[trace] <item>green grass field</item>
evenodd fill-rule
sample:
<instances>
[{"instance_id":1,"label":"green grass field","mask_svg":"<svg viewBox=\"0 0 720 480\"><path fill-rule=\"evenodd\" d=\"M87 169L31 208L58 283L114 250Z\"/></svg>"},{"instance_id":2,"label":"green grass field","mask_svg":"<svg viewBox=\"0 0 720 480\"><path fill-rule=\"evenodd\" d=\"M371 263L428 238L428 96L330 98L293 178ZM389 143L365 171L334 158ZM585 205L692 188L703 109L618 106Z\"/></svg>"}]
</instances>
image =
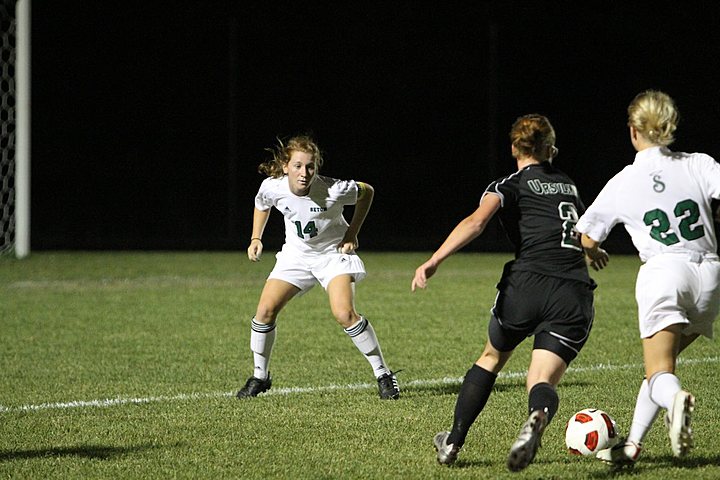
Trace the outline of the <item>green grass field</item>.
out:
<instances>
[{"instance_id":1,"label":"green grass field","mask_svg":"<svg viewBox=\"0 0 720 480\"><path fill-rule=\"evenodd\" d=\"M426 291L409 293L412 274L428 253L362 253L369 275L358 287L357 306L373 323L391 368L404 370L398 375L403 391L400 401L379 401L371 368L331 317L325 294L320 287L291 302L280 317L272 365L274 388L266 395L241 402L233 397L252 369L248 328L262 284L275 259L268 253L260 264L250 263L243 253L38 253L23 261L0 257L0 478L237 478L352 479L603 478L619 476L594 459L567 455L564 445L565 420L582 407L599 407L609 412L626 433L643 369L635 316L634 281L639 261L634 257L612 257L609 269L593 275L598 283L595 327L587 345L559 386L560 410L544 436L536 461L522 473L510 475L505 466L507 452L526 416L525 374L530 344L521 346L499 378L487 407L473 427L456 466L438 466L431 440L435 432L449 428L461 378L482 350L497 279L509 254L457 254L445 263ZM700 339L685 354L678 370L682 383L698 397L694 424L696 448L682 461L673 460L664 427L659 420L648 437L640 463L627 476L634 478L720 478L720 407L717 340Z\"/></svg>"}]
</instances>

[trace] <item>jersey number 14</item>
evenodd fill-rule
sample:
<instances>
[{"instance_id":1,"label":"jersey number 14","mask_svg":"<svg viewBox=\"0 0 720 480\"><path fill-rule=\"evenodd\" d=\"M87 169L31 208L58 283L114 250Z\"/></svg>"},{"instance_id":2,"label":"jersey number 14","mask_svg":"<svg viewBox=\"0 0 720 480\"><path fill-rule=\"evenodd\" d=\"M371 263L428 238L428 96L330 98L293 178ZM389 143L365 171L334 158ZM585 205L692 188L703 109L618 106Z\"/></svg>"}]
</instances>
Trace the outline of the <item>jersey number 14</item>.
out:
<instances>
[{"instance_id":1,"label":"jersey number 14","mask_svg":"<svg viewBox=\"0 0 720 480\"><path fill-rule=\"evenodd\" d=\"M296 233L301 239L305 239L305 234L309 235L310 239L318 235L318 230L316 226L314 221L310 221L303 227L300 221L294 221L296 228Z\"/></svg>"}]
</instances>

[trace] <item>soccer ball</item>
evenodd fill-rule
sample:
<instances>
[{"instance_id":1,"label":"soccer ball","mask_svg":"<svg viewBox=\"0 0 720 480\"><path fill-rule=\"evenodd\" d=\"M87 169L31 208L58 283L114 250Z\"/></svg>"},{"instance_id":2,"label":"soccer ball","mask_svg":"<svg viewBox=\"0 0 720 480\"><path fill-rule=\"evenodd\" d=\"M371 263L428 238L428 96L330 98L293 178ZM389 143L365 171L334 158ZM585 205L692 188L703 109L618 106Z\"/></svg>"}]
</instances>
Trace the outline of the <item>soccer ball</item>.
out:
<instances>
[{"instance_id":1,"label":"soccer ball","mask_svg":"<svg viewBox=\"0 0 720 480\"><path fill-rule=\"evenodd\" d=\"M569 453L576 455L594 455L599 451L611 447L616 444L619 440L615 421L605 412L601 410L592 408L588 408L575 413L566 424L565 439Z\"/></svg>"}]
</instances>

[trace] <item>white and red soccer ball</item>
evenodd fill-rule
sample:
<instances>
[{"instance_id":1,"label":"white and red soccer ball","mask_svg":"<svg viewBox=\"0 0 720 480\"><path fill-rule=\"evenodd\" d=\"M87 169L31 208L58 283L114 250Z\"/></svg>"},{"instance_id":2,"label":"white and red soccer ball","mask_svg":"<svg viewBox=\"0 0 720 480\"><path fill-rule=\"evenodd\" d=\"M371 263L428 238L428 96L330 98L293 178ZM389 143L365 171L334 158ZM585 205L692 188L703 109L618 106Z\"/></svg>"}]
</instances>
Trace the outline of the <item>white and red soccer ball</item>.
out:
<instances>
[{"instance_id":1,"label":"white and red soccer ball","mask_svg":"<svg viewBox=\"0 0 720 480\"><path fill-rule=\"evenodd\" d=\"M569 453L577 455L594 455L599 451L611 447L616 444L619 439L615 421L605 412L601 410L592 408L588 408L575 413L568 421L566 426L565 437L566 443Z\"/></svg>"}]
</instances>

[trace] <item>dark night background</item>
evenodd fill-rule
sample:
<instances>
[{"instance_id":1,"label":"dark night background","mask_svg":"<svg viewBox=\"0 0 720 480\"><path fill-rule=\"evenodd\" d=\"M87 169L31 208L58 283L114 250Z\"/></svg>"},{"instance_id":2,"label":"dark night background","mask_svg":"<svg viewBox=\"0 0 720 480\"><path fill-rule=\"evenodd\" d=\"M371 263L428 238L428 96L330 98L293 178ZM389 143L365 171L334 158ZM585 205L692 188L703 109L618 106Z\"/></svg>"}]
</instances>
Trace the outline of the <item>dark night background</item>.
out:
<instances>
[{"instance_id":1,"label":"dark night background","mask_svg":"<svg viewBox=\"0 0 720 480\"><path fill-rule=\"evenodd\" d=\"M575 179L585 203L590 204L607 180L635 156L626 129L626 107L635 94L647 88L663 89L676 99L682 117L674 150L702 151L720 159L720 92L718 82L720 8L716 2L440 1L258 1L154 2L150 1L34 0L33 9L32 249L246 249L250 237L254 194L263 178L256 169L277 137L312 132L325 153L324 175L366 181L376 188L375 202L359 238L363 250L430 250L436 248L458 221L473 211L488 182L514 170L507 134L516 116L536 112L548 115L557 130L560 155L555 163ZM505 238L494 223L468 250L508 250ZM264 240L268 250L282 245L281 214L273 212ZM632 251L624 232L616 230L606 245L612 251Z\"/></svg>"}]
</instances>

